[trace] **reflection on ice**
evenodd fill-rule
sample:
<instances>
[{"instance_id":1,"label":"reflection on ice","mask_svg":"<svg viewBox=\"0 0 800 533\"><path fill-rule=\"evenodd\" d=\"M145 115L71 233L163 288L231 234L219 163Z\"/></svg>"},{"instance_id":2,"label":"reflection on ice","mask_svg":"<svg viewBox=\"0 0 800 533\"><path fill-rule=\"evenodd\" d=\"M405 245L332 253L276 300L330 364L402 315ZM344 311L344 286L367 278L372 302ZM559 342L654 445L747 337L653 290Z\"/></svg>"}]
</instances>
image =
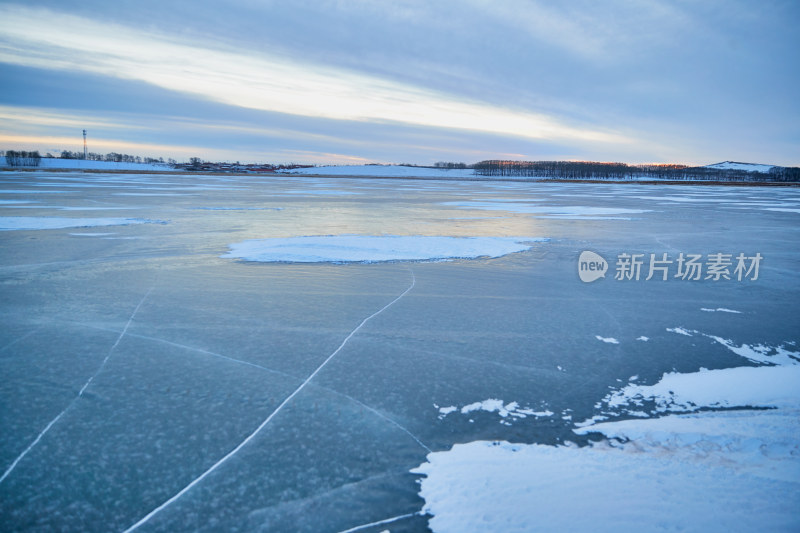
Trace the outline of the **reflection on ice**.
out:
<instances>
[{"instance_id":1,"label":"reflection on ice","mask_svg":"<svg viewBox=\"0 0 800 533\"><path fill-rule=\"evenodd\" d=\"M160 224L166 224L162 221L133 218L75 218L53 217L0 217L0 231L19 230L41 230L71 228L127 225L153 223Z\"/></svg>"},{"instance_id":2,"label":"reflection on ice","mask_svg":"<svg viewBox=\"0 0 800 533\"><path fill-rule=\"evenodd\" d=\"M348 235L314 236L252 240L229 245L231 250L221 257L263 262L372 262L395 261L424 261L462 258L497 257L529 249L532 242L543 242L547 239L531 237L459 237L386 235L382 236Z\"/></svg>"}]
</instances>

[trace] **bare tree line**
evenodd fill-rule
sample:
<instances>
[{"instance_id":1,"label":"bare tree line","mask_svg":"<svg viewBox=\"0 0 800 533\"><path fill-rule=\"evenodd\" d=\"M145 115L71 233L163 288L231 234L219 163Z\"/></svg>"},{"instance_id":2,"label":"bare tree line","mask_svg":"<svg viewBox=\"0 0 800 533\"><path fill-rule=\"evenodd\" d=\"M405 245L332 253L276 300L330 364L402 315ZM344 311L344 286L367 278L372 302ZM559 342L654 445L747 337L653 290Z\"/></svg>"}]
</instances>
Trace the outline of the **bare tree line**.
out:
<instances>
[{"instance_id":1,"label":"bare tree line","mask_svg":"<svg viewBox=\"0 0 800 533\"><path fill-rule=\"evenodd\" d=\"M99 161L137 163L147 163L151 164L160 163L165 163L164 158L157 158L136 156L114 152L102 154L90 152L86 154L86 160ZM81 152L74 152L65 150L60 153L60 159L84 159L84 154ZM166 163L174 164L176 160L170 159Z\"/></svg>"},{"instance_id":2,"label":"bare tree line","mask_svg":"<svg viewBox=\"0 0 800 533\"><path fill-rule=\"evenodd\" d=\"M800 182L800 167L788 167L774 166L767 172L760 172L729 168L697 167L675 164L647 164L631 165L619 162L486 160L470 165L460 162L436 162L433 168L452 169L472 168L476 175L495 177L590 180L618 180L651 179L685 181L744 181L767 182ZM113 152L106 154L88 152L86 160L115 162L165 164L164 158L141 157ZM39 167L42 157L38 151L21 151L7 150L5 154L7 166L16 167ZM65 150L60 153L60 159L84 159L84 153ZM201 169L202 159L192 157L187 169L196 170ZM177 161L170 158L165 163L175 166ZM279 169L285 166L269 165L273 169ZM306 165L290 165L285 168L295 168ZM54 157L48 153L45 158Z\"/></svg>"},{"instance_id":3,"label":"bare tree line","mask_svg":"<svg viewBox=\"0 0 800 533\"><path fill-rule=\"evenodd\" d=\"M512 177L550 179L596 179L627 180L645 178L673 180L746 181L795 182L800 181L800 167L773 167L767 173L737 169L727 169L707 167L690 167L685 165L671 164L632 165L616 162L548 161L527 161L487 160L471 165L477 175L497 177Z\"/></svg>"},{"instance_id":4,"label":"bare tree line","mask_svg":"<svg viewBox=\"0 0 800 533\"><path fill-rule=\"evenodd\" d=\"M9 166L15 166L36 167L40 166L41 156L38 151L19 151L9 150L5 152L6 164Z\"/></svg>"}]
</instances>

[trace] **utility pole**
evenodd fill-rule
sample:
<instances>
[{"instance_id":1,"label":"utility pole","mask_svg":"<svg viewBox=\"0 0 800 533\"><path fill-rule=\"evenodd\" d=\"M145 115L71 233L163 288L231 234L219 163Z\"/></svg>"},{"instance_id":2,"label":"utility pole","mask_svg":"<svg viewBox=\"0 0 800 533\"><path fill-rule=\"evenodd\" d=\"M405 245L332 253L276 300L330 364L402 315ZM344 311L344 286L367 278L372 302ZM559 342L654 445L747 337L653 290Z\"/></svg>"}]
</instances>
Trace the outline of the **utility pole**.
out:
<instances>
[{"instance_id":1,"label":"utility pole","mask_svg":"<svg viewBox=\"0 0 800 533\"><path fill-rule=\"evenodd\" d=\"M83 131L83 136L84 152L83 159L86 160L87 158L87 132L84 128Z\"/></svg>"}]
</instances>

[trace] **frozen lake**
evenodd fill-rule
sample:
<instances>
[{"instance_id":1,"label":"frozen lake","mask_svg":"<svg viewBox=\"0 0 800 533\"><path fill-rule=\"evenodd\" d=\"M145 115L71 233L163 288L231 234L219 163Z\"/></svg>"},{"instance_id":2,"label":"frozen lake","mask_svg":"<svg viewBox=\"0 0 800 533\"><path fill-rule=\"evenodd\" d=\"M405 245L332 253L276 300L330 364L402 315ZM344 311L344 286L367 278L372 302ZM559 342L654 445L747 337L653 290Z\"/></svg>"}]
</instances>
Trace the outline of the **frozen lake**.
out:
<instances>
[{"instance_id":1,"label":"frozen lake","mask_svg":"<svg viewBox=\"0 0 800 533\"><path fill-rule=\"evenodd\" d=\"M654 398L633 409L619 408L634 386L655 386L665 373L696 374L702 369L793 368L800 354L800 188L537 183L374 179L3 172L0 176L1 295L0 524L14 531L264 531L339 531L402 516L361 531L427 531L418 473L411 473L429 454L474 441L506 441L555 447L569 441L584 445L600 437L579 429L582 422L648 417L665 412ZM578 257L591 250L609 262L606 278L584 284L578 274ZM797 528L800 491L790 480L770 497ZM621 254L644 254L641 279L614 279ZM700 280L676 278L679 255L700 254L705 268ZM706 279L711 254L731 254L728 279ZM755 271L735 273L737 255L762 258ZM646 281L651 254L666 261L667 281L658 270ZM783 437L800 443L796 425Z\"/></svg>"}]
</instances>

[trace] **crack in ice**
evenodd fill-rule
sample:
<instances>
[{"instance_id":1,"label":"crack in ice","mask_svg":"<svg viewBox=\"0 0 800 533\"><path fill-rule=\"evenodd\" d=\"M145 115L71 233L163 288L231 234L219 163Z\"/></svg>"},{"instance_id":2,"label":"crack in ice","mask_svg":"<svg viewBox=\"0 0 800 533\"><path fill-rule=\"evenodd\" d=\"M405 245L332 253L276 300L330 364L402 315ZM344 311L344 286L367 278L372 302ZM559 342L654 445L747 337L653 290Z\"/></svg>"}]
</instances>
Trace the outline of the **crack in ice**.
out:
<instances>
[{"instance_id":1,"label":"crack in ice","mask_svg":"<svg viewBox=\"0 0 800 533\"><path fill-rule=\"evenodd\" d=\"M433 453L432 450L417 437L406 428L398 422L380 412L374 408L349 395L340 392L326 387L321 387L343 397L347 398L363 407L383 419L397 427L408 435L429 453Z\"/></svg>"},{"instance_id":2,"label":"crack in ice","mask_svg":"<svg viewBox=\"0 0 800 533\"><path fill-rule=\"evenodd\" d=\"M1 353L12 347L14 345L24 340L39 331L42 327L41 326L33 330L12 341L1 348L0 349L0 353Z\"/></svg>"},{"instance_id":3,"label":"crack in ice","mask_svg":"<svg viewBox=\"0 0 800 533\"><path fill-rule=\"evenodd\" d=\"M422 512L416 512L412 513L409 513L366 524L359 525L349 529L338 532L341 533L353 533L370 527L392 523L403 519L410 518L416 516L422 516L425 514Z\"/></svg>"},{"instance_id":4,"label":"crack in ice","mask_svg":"<svg viewBox=\"0 0 800 533\"><path fill-rule=\"evenodd\" d=\"M189 346L162 339L136 334L131 334L130 336L147 340L164 343L173 346L200 353L232 362L257 368L269 372L297 379L302 379L297 376L247 361L220 354L203 349ZM367 404L347 394L325 386L315 385L314 386L345 398L361 406L381 418L395 426L407 434L423 448L430 453L433 451L408 429L398 422Z\"/></svg>"},{"instance_id":5,"label":"crack in ice","mask_svg":"<svg viewBox=\"0 0 800 533\"><path fill-rule=\"evenodd\" d=\"M100 365L93 375L87 380L78 393L70 402L55 418L51 420L35 439L12 463L3 474L0 479L1 484L15 468L20 461L29 453L50 429L83 395L84 392L96 376L100 374L112 354L126 333L141 306L151 293L155 286L154 284L142 298L130 316L125 326L110 349Z\"/></svg>"},{"instance_id":6,"label":"crack in ice","mask_svg":"<svg viewBox=\"0 0 800 533\"><path fill-rule=\"evenodd\" d=\"M159 338L138 334L130 334L128 336L150 341L162 343L187 350L222 359L235 363L253 367L271 373L280 375L294 379L301 380L299 376L240 359L213 352L200 348L190 346ZM395 426L407 434L430 454L432 450L407 428L395 420L367 404L347 394L329 387L318 385L313 386L332 393L347 399L359 405L379 417ZM96 326L89 324L81 324L82 326L97 329L104 331L114 331L109 329Z\"/></svg>"},{"instance_id":7,"label":"crack in ice","mask_svg":"<svg viewBox=\"0 0 800 533\"><path fill-rule=\"evenodd\" d=\"M379 310L366 318L354 329L348 335L336 349L290 394L276 408L257 428L233 449L207 469L178 492L127 529L122 533L128 533L137 529L148 521L154 516L179 499L186 493L234 455L248 443L314 378L343 348L347 343L367 322L387 309L406 295L415 286L416 280L413 272L409 269L412 279L410 286L402 293Z\"/></svg>"}]
</instances>

